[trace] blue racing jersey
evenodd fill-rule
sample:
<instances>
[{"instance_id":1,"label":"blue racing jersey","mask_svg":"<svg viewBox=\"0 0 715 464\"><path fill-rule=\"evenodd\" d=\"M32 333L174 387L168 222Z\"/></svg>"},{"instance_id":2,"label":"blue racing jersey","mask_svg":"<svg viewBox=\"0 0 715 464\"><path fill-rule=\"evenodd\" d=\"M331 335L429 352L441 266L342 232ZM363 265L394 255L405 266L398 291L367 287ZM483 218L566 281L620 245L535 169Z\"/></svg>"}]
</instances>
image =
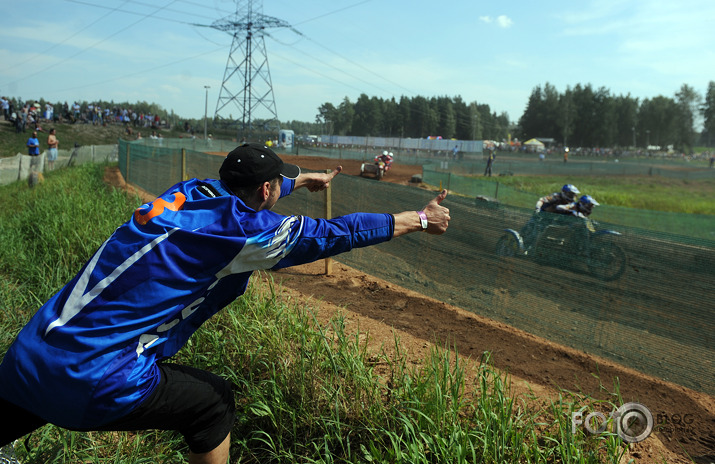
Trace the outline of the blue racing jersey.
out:
<instances>
[{"instance_id":1,"label":"blue racing jersey","mask_svg":"<svg viewBox=\"0 0 715 464\"><path fill-rule=\"evenodd\" d=\"M0 396L57 425L67 428L89 429L106 424L127 414L152 393L159 380L157 361L172 357L206 320L245 292L252 271L262 269L277 269L306 263L391 239L394 229L394 217L389 214L356 213L327 220L296 216L284 216L269 210L254 211L229 192L221 181L192 179L175 185L153 202L143 205L107 239L73 279L41 307L13 342L0 366ZM295 182L284 178L280 196L290 194Z\"/></svg>"}]
</instances>

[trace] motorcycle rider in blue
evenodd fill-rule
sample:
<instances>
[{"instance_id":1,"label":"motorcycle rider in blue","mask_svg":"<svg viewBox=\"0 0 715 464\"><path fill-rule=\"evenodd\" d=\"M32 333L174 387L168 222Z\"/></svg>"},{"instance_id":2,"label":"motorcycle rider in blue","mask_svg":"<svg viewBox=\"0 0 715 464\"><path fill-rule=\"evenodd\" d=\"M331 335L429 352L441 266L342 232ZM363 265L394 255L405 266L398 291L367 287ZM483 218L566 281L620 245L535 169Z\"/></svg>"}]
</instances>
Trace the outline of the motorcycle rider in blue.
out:
<instances>
[{"instance_id":1,"label":"motorcycle rider in blue","mask_svg":"<svg viewBox=\"0 0 715 464\"><path fill-rule=\"evenodd\" d=\"M559 205L556 209L558 213L572 215L584 219L589 217L593 211L593 207L601 205L592 196L588 195L584 195L578 199L580 200L564 205Z\"/></svg>"},{"instance_id":2,"label":"motorcycle rider in blue","mask_svg":"<svg viewBox=\"0 0 715 464\"><path fill-rule=\"evenodd\" d=\"M578 253L584 253L584 246L588 243L589 231L594 233L594 223L589 219L594 207L601 205L591 195L583 195L576 201L566 205L559 205L556 212L570 216L574 216L586 221L578 221L572 225L575 229L575 234L578 239L577 244Z\"/></svg>"},{"instance_id":3,"label":"motorcycle rider in blue","mask_svg":"<svg viewBox=\"0 0 715 464\"><path fill-rule=\"evenodd\" d=\"M573 184L567 184L562 187L561 191L542 197L537 202L535 208L535 213L523 228L522 235L527 253L532 249L542 231L559 216L539 214L544 212L551 213L565 213L558 208L573 203L580 192Z\"/></svg>"},{"instance_id":4,"label":"motorcycle rider in blue","mask_svg":"<svg viewBox=\"0 0 715 464\"><path fill-rule=\"evenodd\" d=\"M324 190L341 170L339 166L330 173L301 173L299 167L282 161L272 150L261 144L243 144L228 154L219 171L220 179L188 180L174 185L155 200L138 208L99 248L77 275L37 311L4 355L0 373L0 448L47 423L74 430L179 430L190 448L189 463L227 463L231 431L236 414L231 383L212 373L167 362L205 321L244 293L253 270L278 269L315 261L357 248L377 244L411 232L445 233L450 219L448 209L440 205L448 193L443 191L420 211L406 211L395 214L354 213L328 220L295 215L286 216L270 211L278 199L301 187L313 192Z\"/></svg>"},{"instance_id":5,"label":"motorcycle rider in blue","mask_svg":"<svg viewBox=\"0 0 715 464\"><path fill-rule=\"evenodd\" d=\"M561 192L556 192L540 198L537 202L535 208L535 213L546 212L558 212L556 208L560 205L566 205L575 201L577 196L580 192L573 184L567 184L562 187Z\"/></svg>"}]
</instances>

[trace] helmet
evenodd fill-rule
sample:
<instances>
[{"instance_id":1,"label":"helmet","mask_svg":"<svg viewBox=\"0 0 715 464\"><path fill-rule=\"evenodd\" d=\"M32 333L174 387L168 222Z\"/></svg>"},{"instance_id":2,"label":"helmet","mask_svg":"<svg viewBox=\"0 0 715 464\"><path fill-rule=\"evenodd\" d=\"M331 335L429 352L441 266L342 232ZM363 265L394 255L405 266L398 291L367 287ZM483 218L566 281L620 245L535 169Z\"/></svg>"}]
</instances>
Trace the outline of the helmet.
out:
<instances>
[{"instance_id":1,"label":"helmet","mask_svg":"<svg viewBox=\"0 0 715 464\"><path fill-rule=\"evenodd\" d=\"M392 152L389 152L389 156L391 157L395 157L394 156Z\"/></svg>"},{"instance_id":2,"label":"helmet","mask_svg":"<svg viewBox=\"0 0 715 464\"><path fill-rule=\"evenodd\" d=\"M592 196L588 195L583 195L583 196L579 198L579 203L583 205L597 206L600 205Z\"/></svg>"},{"instance_id":3,"label":"helmet","mask_svg":"<svg viewBox=\"0 0 715 464\"><path fill-rule=\"evenodd\" d=\"M388 155L388 153L386 150L382 152L382 155Z\"/></svg>"},{"instance_id":4,"label":"helmet","mask_svg":"<svg viewBox=\"0 0 715 464\"><path fill-rule=\"evenodd\" d=\"M570 184L566 184L561 189L563 194L568 198L573 201L575 201L576 197L580 192L574 185Z\"/></svg>"},{"instance_id":5,"label":"helmet","mask_svg":"<svg viewBox=\"0 0 715 464\"><path fill-rule=\"evenodd\" d=\"M594 206L598 206L599 204L594 198L589 195L584 195L579 198L577 206L582 211L590 214Z\"/></svg>"}]
</instances>

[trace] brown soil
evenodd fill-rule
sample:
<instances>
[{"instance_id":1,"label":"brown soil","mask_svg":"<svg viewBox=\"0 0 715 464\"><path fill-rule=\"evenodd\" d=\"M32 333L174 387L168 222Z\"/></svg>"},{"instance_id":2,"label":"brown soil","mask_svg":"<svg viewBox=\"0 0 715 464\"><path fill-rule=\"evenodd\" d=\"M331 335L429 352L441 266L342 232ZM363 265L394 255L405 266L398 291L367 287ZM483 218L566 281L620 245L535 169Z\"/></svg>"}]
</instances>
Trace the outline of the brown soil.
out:
<instances>
[{"instance_id":1,"label":"brown soil","mask_svg":"<svg viewBox=\"0 0 715 464\"><path fill-rule=\"evenodd\" d=\"M307 302L316 309L320 322L326 322L339 312L344 316L349 329L361 332L373 349L394 347L395 337L399 337L401 348L416 365L424 359L434 345L455 347L461 357L478 360L484 351L491 351L495 367L510 373L513 392L525 398L531 391L537 398L536 403L545 404L563 389L597 398L610 400L602 386L612 392L615 379L619 380L623 402L634 401L649 405L657 404L657 410L650 409L657 422L669 417L668 427L652 434L642 442L630 445L625 457L640 462L708 463L715 462L715 398L680 386L647 376L609 361L585 354L414 292L333 261L331 274L326 276L326 263L322 261L271 273L271 278L283 284L285 297ZM285 160L310 170L325 170L343 164L342 175L360 175L360 161L281 155ZM421 174L421 167L395 164L382 181L408 185L415 174ZM125 184L118 169L109 169L105 177L106 183L135 192L150 202L154 196Z\"/></svg>"},{"instance_id":2,"label":"brown soil","mask_svg":"<svg viewBox=\"0 0 715 464\"><path fill-rule=\"evenodd\" d=\"M359 176L362 162L357 160L320 158L311 156L281 155L284 161L295 164L303 168L313 170L322 170L331 169L338 165L342 165L343 169L341 174L348 175ZM385 175L382 181L406 185L408 185L414 175L422 176L422 171L421 166L401 164L395 160Z\"/></svg>"}]
</instances>

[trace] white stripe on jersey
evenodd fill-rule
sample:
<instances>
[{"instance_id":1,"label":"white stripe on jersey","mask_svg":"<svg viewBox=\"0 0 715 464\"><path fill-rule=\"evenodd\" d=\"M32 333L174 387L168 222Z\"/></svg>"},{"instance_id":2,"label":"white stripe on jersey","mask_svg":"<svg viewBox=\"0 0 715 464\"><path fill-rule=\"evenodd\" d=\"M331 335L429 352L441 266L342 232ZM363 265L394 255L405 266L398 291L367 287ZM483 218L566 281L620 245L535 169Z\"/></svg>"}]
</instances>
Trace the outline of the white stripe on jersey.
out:
<instances>
[{"instance_id":1,"label":"white stripe on jersey","mask_svg":"<svg viewBox=\"0 0 715 464\"><path fill-rule=\"evenodd\" d=\"M270 269L280 261L290 250L292 246L290 234L291 228L296 222L300 222L300 226L302 229L302 223L299 217L293 216L284 218L272 237L267 237L266 234L247 238L243 247L235 257L221 270L215 276L219 279L229 275L262 269ZM297 233L295 239L301 234Z\"/></svg>"},{"instance_id":2,"label":"white stripe on jersey","mask_svg":"<svg viewBox=\"0 0 715 464\"><path fill-rule=\"evenodd\" d=\"M91 275L95 268L101 254L111 237L105 242L95 254L81 275L63 307L60 317L48 325L44 335L46 335L54 328L63 326L84 309L84 307L90 303L107 287L134 263L177 230L179 228L174 228L156 238L129 257L110 274L95 285L89 292L85 293Z\"/></svg>"}]
</instances>

